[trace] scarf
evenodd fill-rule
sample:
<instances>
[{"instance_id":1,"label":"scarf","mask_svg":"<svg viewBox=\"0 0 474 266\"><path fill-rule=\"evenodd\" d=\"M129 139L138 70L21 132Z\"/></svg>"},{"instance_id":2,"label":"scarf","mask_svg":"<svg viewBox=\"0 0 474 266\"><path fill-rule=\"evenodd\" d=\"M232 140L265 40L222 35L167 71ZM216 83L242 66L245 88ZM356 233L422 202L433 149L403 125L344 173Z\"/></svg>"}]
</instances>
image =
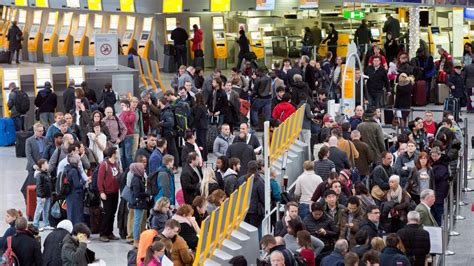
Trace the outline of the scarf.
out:
<instances>
[{"instance_id":1,"label":"scarf","mask_svg":"<svg viewBox=\"0 0 474 266\"><path fill-rule=\"evenodd\" d=\"M390 201L394 200L395 201L398 203L401 203L402 199L403 191L400 185L399 184L397 188L394 192L391 188L389 191L387 195L387 200Z\"/></svg>"}]
</instances>

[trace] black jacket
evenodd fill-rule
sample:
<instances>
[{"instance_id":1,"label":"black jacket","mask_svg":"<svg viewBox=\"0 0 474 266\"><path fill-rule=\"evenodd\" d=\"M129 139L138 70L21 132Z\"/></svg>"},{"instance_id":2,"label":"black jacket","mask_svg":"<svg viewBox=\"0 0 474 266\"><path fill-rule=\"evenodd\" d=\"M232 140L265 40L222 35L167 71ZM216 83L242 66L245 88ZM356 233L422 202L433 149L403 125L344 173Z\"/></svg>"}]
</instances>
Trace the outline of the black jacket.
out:
<instances>
[{"instance_id":1,"label":"black jacket","mask_svg":"<svg viewBox=\"0 0 474 266\"><path fill-rule=\"evenodd\" d=\"M340 172L343 169L350 169L350 166L346 153L340 150L336 147L330 147L329 150L329 157L328 159L334 162L336 168L336 172Z\"/></svg>"},{"instance_id":2,"label":"black jacket","mask_svg":"<svg viewBox=\"0 0 474 266\"><path fill-rule=\"evenodd\" d=\"M63 265L66 266L74 265L81 266L87 266L87 260L86 256L87 252L87 243L81 243L70 235L66 235L63 241L61 252L61 256Z\"/></svg>"},{"instance_id":3,"label":"black jacket","mask_svg":"<svg viewBox=\"0 0 474 266\"><path fill-rule=\"evenodd\" d=\"M37 197L42 198L50 198L52 195L52 186L51 177L49 173L41 171L41 172L36 175L35 174L36 184L36 189Z\"/></svg>"},{"instance_id":4,"label":"black jacket","mask_svg":"<svg viewBox=\"0 0 474 266\"><path fill-rule=\"evenodd\" d=\"M452 86L456 87L452 90L449 92L456 98L465 100L464 98L466 97L464 85L464 81L463 76L454 72L453 73L449 75L446 84L447 85L451 88Z\"/></svg>"},{"instance_id":5,"label":"black jacket","mask_svg":"<svg viewBox=\"0 0 474 266\"><path fill-rule=\"evenodd\" d=\"M313 99L311 90L307 83L306 83L302 81L300 82L295 82L291 88L291 103L296 107L300 104L301 98L302 95L306 95L306 99L307 99L311 102L310 105L314 107L314 104L312 100Z\"/></svg>"},{"instance_id":6,"label":"black jacket","mask_svg":"<svg viewBox=\"0 0 474 266\"><path fill-rule=\"evenodd\" d=\"M171 134L173 134L174 127L175 125L174 114L170 106L166 106L165 108L161 110L161 119L160 124L162 131L162 135L166 137L167 136Z\"/></svg>"},{"instance_id":7,"label":"black jacket","mask_svg":"<svg viewBox=\"0 0 474 266\"><path fill-rule=\"evenodd\" d=\"M381 227L380 222L378 227L371 221L366 218L361 222L361 223L359 227L359 231L361 231L363 230L367 232L369 241L370 242L372 238L377 237L382 237L384 233L384 231Z\"/></svg>"},{"instance_id":8,"label":"black jacket","mask_svg":"<svg viewBox=\"0 0 474 266\"><path fill-rule=\"evenodd\" d=\"M61 252L57 252L61 249L62 242L65 237L69 232L62 228L58 228L53 231L47 236L43 245L44 249L43 250L43 266L62 266Z\"/></svg>"},{"instance_id":9,"label":"black jacket","mask_svg":"<svg viewBox=\"0 0 474 266\"><path fill-rule=\"evenodd\" d=\"M303 81L307 83L309 87L312 91L316 91L315 78L315 69L308 63L303 69Z\"/></svg>"},{"instance_id":10,"label":"black jacket","mask_svg":"<svg viewBox=\"0 0 474 266\"><path fill-rule=\"evenodd\" d=\"M272 84L271 78L266 75L262 75L261 77L257 76L257 77L254 81L253 96L257 97L258 98L270 98L271 96L271 82Z\"/></svg>"},{"instance_id":11,"label":"black jacket","mask_svg":"<svg viewBox=\"0 0 474 266\"><path fill-rule=\"evenodd\" d=\"M50 112L55 112L55 110L57 106L57 96L52 90L48 88L48 89L45 88L38 93L35 100L35 106L39 108L39 113Z\"/></svg>"},{"instance_id":12,"label":"black jacket","mask_svg":"<svg viewBox=\"0 0 474 266\"><path fill-rule=\"evenodd\" d=\"M208 97L207 101L207 105L210 112L214 113L219 111L223 115L224 110L227 105L227 96L224 90L222 89L217 89L215 97L216 97L215 106L213 106L213 97L214 91L211 92Z\"/></svg>"},{"instance_id":13,"label":"black jacket","mask_svg":"<svg viewBox=\"0 0 474 266\"><path fill-rule=\"evenodd\" d=\"M63 104L65 112L70 112L70 111L75 109L75 88L70 86L66 88L66 89L63 93Z\"/></svg>"},{"instance_id":14,"label":"black jacket","mask_svg":"<svg viewBox=\"0 0 474 266\"><path fill-rule=\"evenodd\" d=\"M380 93L378 94L384 93L384 87L388 93L389 90L390 92L390 85L387 74L387 71L381 66L376 70L374 66L370 64L365 70L365 74L369 77L366 83L367 89L369 94L376 93Z\"/></svg>"},{"instance_id":15,"label":"black jacket","mask_svg":"<svg viewBox=\"0 0 474 266\"><path fill-rule=\"evenodd\" d=\"M359 45L359 47L358 48L363 50L365 48L361 46L365 44L370 44L372 40L372 35L370 29L368 29L367 25L363 23L362 23L356 31L354 36L354 40L357 45Z\"/></svg>"},{"instance_id":16,"label":"black jacket","mask_svg":"<svg viewBox=\"0 0 474 266\"><path fill-rule=\"evenodd\" d=\"M264 196L265 184L263 179L260 175L256 174L254 180L252 188L250 203L248 213L250 214L254 214L264 216L264 209L265 201ZM239 177L240 181L245 181L247 180L242 180Z\"/></svg>"},{"instance_id":17,"label":"black jacket","mask_svg":"<svg viewBox=\"0 0 474 266\"><path fill-rule=\"evenodd\" d=\"M430 236L428 232L424 230L422 225L414 224L407 224L405 228L400 229L397 233L400 238L401 239L406 250L406 255L410 261L412 266L421 266L425 265L425 261L426 255L428 255L431 247L430 242Z\"/></svg>"},{"instance_id":18,"label":"black jacket","mask_svg":"<svg viewBox=\"0 0 474 266\"><path fill-rule=\"evenodd\" d=\"M303 73L301 68L300 67L295 65L291 69L287 71L287 76L288 84L285 85L289 86L293 86L294 85L294 81L293 77L297 74L303 76Z\"/></svg>"},{"instance_id":19,"label":"black jacket","mask_svg":"<svg viewBox=\"0 0 474 266\"><path fill-rule=\"evenodd\" d=\"M13 25L9 28L6 38L7 36L7 38L9 42L9 50L11 51L15 50L22 49L22 40L23 36L22 32L18 26L17 25Z\"/></svg>"},{"instance_id":20,"label":"black jacket","mask_svg":"<svg viewBox=\"0 0 474 266\"><path fill-rule=\"evenodd\" d=\"M338 33L335 29L333 30L327 34L327 37L322 41L325 42L329 45L332 46L332 45L336 45L338 40ZM333 56L335 56L334 54Z\"/></svg>"},{"instance_id":21,"label":"black jacket","mask_svg":"<svg viewBox=\"0 0 474 266\"><path fill-rule=\"evenodd\" d=\"M192 124L189 126L193 129L198 129L202 130L210 128L209 127L209 118L207 108L204 106L195 106L191 108Z\"/></svg>"},{"instance_id":22,"label":"black jacket","mask_svg":"<svg viewBox=\"0 0 474 266\"><path fill-rule=\"evenodd\" d=\"M397 266L401 265L406 266L410 266L410 263L408 259L399 249L392 247L385 247L380 254L380 265L389 266Z\"/></svg>"},{"instance_id":23,"label":"black jacket","mask_svg":"<svg viewBox=\"0 0 474 266\"><path fill-rule=\"evenodd\" d=\"M134 209L147 209L148 204L147 200L149 196L146 192L145 187L145 182L144 178L136 175L134 175L132 179L131 186L130 188L132 193L132 197L136 199L135 203L129 203L129 208Z\"/></svg>"},{"instance_id":24,"label":"black jacket","mask_svg":"<svg viewBox=\"0 0 474 266\"><path fill-rule=\"evenodd\" d=\"M319 220L315 220L310 213L303 221L307 231L312 235L318 238L324 242L325 246L324 251L328 251L332 250L334 244L339 235L339 229L333 221L327 214L323 214L323 215ZM327 232L325 235L319 234L319 229L323 229Z\"/></svg>"},{"instance_id":25,"label":"black jacket","mask_svg":"<svg viewBox=\"0 0 474 266\"><path fill-rule=\"evenodd\" d=\"M200 194L200 182L201 180L198 175L188 163L184 163L182 168L182 172L180 178L183 194L185 203L188 204L192 205L194 198ZM201 169L198 168L198 172L199 170L202 178L202 174Z\"/></svg>"},{"instance_id":26,"label":"black jacket","mask_svg":"<svg viewBox=\"0 0 474 266\"><path fill-rule=\"evenodd\" d=\"M187 162L188 154L195 151L195 149L194 145L186 141L184 144L184 146L182 148L181 157L181 161L183 165Z\"/></svg>"},{"instance_id":27,"label":"black jacket","mask_svg":"<svg viewBox=\"0 0 474 266\"><path fill-rule=\"evenodd\" d=\"M229 146L226 152L226 156L229 158L235 157L240 159L241 164L241 168L238 174L243 175L247 173L247 166L248 162L252 160L256 160L256 156L254 150L251 145L246 144L246 143L239 140L234 140L234 143Z\"/></svg>"},{"instance_id":28,"label":"black jacket","mask_svg":"<svg viewBox=\"0 0 474 266\"><path fill-rule=\"evenodd\" d=\"M107 107L112 107L113 110L115 110L114 106L117 100L117 98L115 93L113 90L109 91L108 90L104 90L102 91L101 100L97 103L99 103L99 105L105 109Z\"/></svg>"},{"instance_id":29,"label":"black jacket","mask_svg":"<svg viewBox=\"0 0 474 266\"><path fill-rule=\"evenodd\" d=\"M174 42L175 45L185 45L187 40L189 39L189 37L187 31L180 27L176 27L171 33L171 38Z\"/></svg>"},{"instance_id":30,"label":"black jacket","mask_svg":"<svg viewBox=\"0 0 474 266\"><path fill-rule=\"evenodd\" d=\"M239 56L245 56L246 53L250 52L249 43L249 42L248 38L244 35L240 35L239 40L238 38L239 50Z\"/></svg>"},{"instance_id":31,"label":"black jacket","mask_svg":"<svg viewBox=\"0 0 474 266\"><path fill-rule=\"evenodd\" d=\"M398 83L396 87L396 91L394 108L405 109L410 109L412 100L413 84L409 83L405 84Z\"/></svg>"},{"instance_id":32,"label":"black jacket","mask_svg":"<svg viewBox=\"0 0 474 266\"><path fill-rule=\"evenodd\" d=\"M31 232L27 231L21 231L17 230L15 235L13 236L11 244L13 252L15 253L19 261L19 265L38 266L42 266L42 258L41 247L40 242L35 239ZM2 250L6 250L7 246L7 239L5 239L5 244Z\"/></svg>"},{"instance_id":33,"label":"black jacket","mask_svg":"<svg viewBox=\"0 0 474 266\"><path fill-rule=\"evenodd\" d=\"M443 204L444 200L448 195L449 189L449 180L450 176L449 171L449 162L447 157L443 154L439 160L432 163L432 170L433 176L430 177L434 179L435 185L435 197L436 199L434 203Z\"/></svg>"}]
</instances>

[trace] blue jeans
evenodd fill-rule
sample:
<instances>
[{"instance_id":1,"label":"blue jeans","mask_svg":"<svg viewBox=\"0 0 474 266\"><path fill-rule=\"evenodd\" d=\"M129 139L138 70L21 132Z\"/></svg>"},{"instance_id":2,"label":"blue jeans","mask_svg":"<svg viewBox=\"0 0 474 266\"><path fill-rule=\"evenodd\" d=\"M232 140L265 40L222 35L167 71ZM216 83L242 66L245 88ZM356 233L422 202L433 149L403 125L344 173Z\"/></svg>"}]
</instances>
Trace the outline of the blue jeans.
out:
<instances>
[{"instance_id":1,"label":"blue jeans","mask_svg":"<svg viewBox=\"0 0 474 266\"><path fill-rule=\"evenodd\" d=\"M371 107L377 108L381 108L383 103L382 99L383 95L383 93L368 93L368 105Z\"/></svg>"},{"instance_id":2,"label":"blue jeans","mask_svg":"<svg viewBox=\"0 0 474 266\"><path fill-rule=\"evenodd\" d=\"M133 144L134 138L133 140L133 135L127 135L123 141L121 152L122 165L123 169L125 169L129 167L129 166L133 161L132 154Z\"/></svg>"},{"instance_id":3,"label":"blue jeans","mask_svg":"<svg viewBox=\"0 0 474 266\"><path fill-rule=\"evenodd\" d=\"M258 112L262 109L263 109L264 117L265 121L270 121L271 117L271 98L267 99L256 98L253 102L251 106L251 123L254 127L259 125L258 124Z\"/></svg>"},{"instance_id":4,"label":"blue jeans","mask_svg":"<svg viewBox=\"0 0 474 266\"><path fill-rule=\"evenodd\" d=\"M33 221L33 225L37 228L39 228L39 222L41 213L43 213L43 219L44 225L45 227L50 225L49 222L49 213L51 201L51 198L46 198L44 203L42 202L42 198L38 197L37 196L37 201L36 208Z\"/></svg>"},{"instance_id":5,"label":"blue jeans","mask_svg":"<svg viewBox=\"0 0 474 266\"><path fill-rule=\"evenodd\" d=\"M54 113L50 112L43 112L45 113L40 113L39 116L41 124L46 128L48 128L50 125L55 123L54 117Z\"/></svg>"},{"instance_id":6,"label":"blue jeans","mask_svg":"<svg viewBox=\"0 0 474 266\"><path fill-rule=\"evenodd\" d=\"M25 130L24 129L24 116L21 115L13 118L12 118L14 122L16 130L17 131Z\"/></svg>"},{"instance_id":7,"label":"blue jeans","mask_svg":"<svg viewBox=\"0 0 474 266\"><path fill-rule=\"evenodd\" d=\"M298 213L302 221L305 217L310 214L310 206L309 204L301 203L299 206Z\"/></svg>"},{"instance_id":8,"label":"blue jeans","mask_svg":"<svg viewBox=\"0 0 474 266\"><path fill-rule=\"evenodd\" d=\"M438 226L441 226L442 224L442 219L444 211L444 204L442 203L436 203L432 206L431 210L433 217L436 221L438 224Z\"/></svg>"},{"instance_id":9,"label":"blue jeans","mask_svg":"<svg viewBox=\"0 0 474 266\"><path fill-rule=\"evenodd\" d=\"M134 209L134 213L133 228L133 236L134 240L138 241L139 239L140 233L140 229L143 213L144 215L144 209Z\"/></svg>"}]
</instances>

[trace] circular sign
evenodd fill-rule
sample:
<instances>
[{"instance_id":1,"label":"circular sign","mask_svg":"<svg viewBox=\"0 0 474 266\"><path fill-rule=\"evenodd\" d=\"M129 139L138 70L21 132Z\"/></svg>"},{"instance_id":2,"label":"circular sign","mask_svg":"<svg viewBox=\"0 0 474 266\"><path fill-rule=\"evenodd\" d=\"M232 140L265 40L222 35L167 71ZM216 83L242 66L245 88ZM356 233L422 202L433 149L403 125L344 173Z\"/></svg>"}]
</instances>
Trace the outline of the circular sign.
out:
<instances>
[{"instance_id":1,"label":"circular sign","mask_svg":"<svg viewBox=\"0 0 474 266\"><path fill-rule=\"evenodd\" d=\"M109 44L105 43L100 46L100 50L101 54L105 55L106 56L110 55L112 51L112 46Z\"/></svg>"}]
</instances>

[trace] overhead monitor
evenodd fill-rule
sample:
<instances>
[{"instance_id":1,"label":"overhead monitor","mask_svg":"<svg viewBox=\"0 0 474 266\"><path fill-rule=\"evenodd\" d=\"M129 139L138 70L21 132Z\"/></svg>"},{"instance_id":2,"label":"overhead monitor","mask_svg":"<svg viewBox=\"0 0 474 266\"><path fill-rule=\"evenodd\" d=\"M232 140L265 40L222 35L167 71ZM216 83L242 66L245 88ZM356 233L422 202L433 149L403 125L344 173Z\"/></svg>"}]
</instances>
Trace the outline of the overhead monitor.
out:
<instances>
[{"instance_id":1,"label":"overhead monitor","mask_svg":"<svg viewBox=\"0 0 474 266\"><path fill-rule=\"evenodd\" d=\"M95 14L94 17L94 28L97 29L101 29L103 24L103 15L97 14Z\"/></svg>"},{"instance_id":2,"label":"overhead monitor","mask_svg":"<svg viewBox=\"0 0 474 266\"><path fill-rule=\"evenodd\" d=\"M111 15L110 18L110 29L115 30L117 30L119 26L119 17L120 19L119 15Z\"/></svg>"},{"instance_id":3,"label":"overhead monitor","mask_svg":"<svg viewBox=\"0 0 474 266\"><path fill-rule=\"evenodd\" d=\"M66 6L72 8L80 8L80 0L67 0L66 2Z\"/></svg>"},{"instance_id":4,"label":"overhead monitor","mask_svg":"<svg viewBox=\"0 0 474 266\"><path fill-rule=\"evenodd\" d=\"M69 13L64 13L63 18L63 26L70 26L71 24L73 13L71 12L67 12Z\"/></svg>"},{"instance_id":5,"label":"overhead monitor","mask_svg":"<svg viewBox=\"0 0 474 266\"><path fill-rule=\"evenodd\" d=\"M68 80L73 79L75 82L75 84L81 84L84 80L84 66L68 66L66 67Z\"/></svg>"},{"instance_id":6,"label":"overhead monitor","mask_svg":"<svg viewBox=\"0 0 474 266\"><path fill-rule=\"evenodd\" d=\"M136 18L133 16L127 16L127 19L126 30L131 31L133 31L135 28L135 22Z\"/></svg>"},{"instance_id":7,"label":"overhead monitor","mask_svg":"<svg viewBox=\"0 0 474 266\"><path fill-rule=\"evenodd\" d=\"M56 19L57 13L55 12L49 12L48 21L48 25L52 26L56 24Z\"/></svg>"},{"instance_id":8,"label":"overhead monitor","mask_svg":"<svg viewBox=\"0 0 474 266\"><path fill-rule=\"evenodd\" d=\"M153 17L146 17L145 19L144 17L143 24L143 31L150 32L151 32L152 27Z\"/></svg>"},{"instance_id":9,"label":"overhead monitor","mask_svg":"<svg viewBox=\"0 0 474 266\"><path fill-rule=\"evenodd\" d=\"M46 81L47 82L51 82L51 69L49 68L36 68L35 71L36 87L39 88L43 88Z\"/></svg>"},{"instance_id":10,"label":"overhead monitor","mask_svg":"<svg viewBox=\"0 0 474 266\"><path fill-rule=\"evenodd\" d=\"M380 30L377 28L371 28L371 33L373 38L377 38L380 37Z\"/></svg>"},{"instance_id":11,"label":"overhead monitor","mask_svg":"<svg viewBox=\"0 0 474 266\"><path fill-rule=\"evenodd\" d=\"M36 0L36 7L48 8L49 6L49 0Z\"/></svg>"},{"instance_id":12,"label":"overhead monitor","mask_svg":"<svg viewBox=\"0 0 474 266\"><path fill-rule=\"evenodd\" d=\"M432 26L431 29L432 34L439 34L440 32L440 28L438 27Z\"/></svg>"},{"instance_id":13,"label":"overhead monitor","mask_svg":"<svg viewBox=\"0 0 474 266\"><path fill-rule=\"evenodd\" d=\"M33 14L33 24L41 24L42 11L40 10L35 10Z\"/></svg>"},{"instance_id":14,"label":"overhead monitor","mask_svg":"<svg viewBox=\"0 0 474 266\"><path fill-rule=\"evenodd\" d=\"M226 12L230 11L230 0L211 0L211 12Z\"/></svg>"},{"instance_id":15,"label":"overhead monitor","mask_svg":"<svg viewBox=\"0 0 474 266\"><path fill-rule=\"evenodd\" d=\"M79 20L78 27L86 27L87 23L87 15L85 14L80 14L79 16Z\"/></svg>"},{"instance_id":16,"label":"overhead monitor","mask_svg":"<svg viewBox=\"0 0 474 266\"><path fill-rule=\"evenodd\" d=\"M143 41L147 41L149 36L149 33L143 33L141 37L142 42Z\"/></svg>"},{"instance_id":17,"label":"overhead monitor","mask_svg":"<svg viewBox=\"0 0 474 266\"><path fill-rule=\"evenodd\" d=\"M130 40L132 37L133 33L131 32L125 32L124 35L123 39L124 38L126 40Z\"/></svg>"},{"instance_id":18,"label":"overhead monitor","mask_svg":"<svg viewBox=\"0 0 474 266\"><path fill-rule=\"evenodd\" d=\"M171 31L175 29L176 28L177 20L176 18L165 18L166 25L166 29L167 31Z\"/></svg>"},{"instance_id":19,"label":"overhead monitor","mask_svg":"<svg viewBox=\"0 0 474 266\"><path fill-rule=\"evenodd\" d=\"M260 11L264 11L273 10L275 9L275 0L256 0L256 10Z\"/></svg>"},{"instance_id":20,"label":"overhead monitor","mask_svg":"<svg viewBox=\"0 0 474 266\"><path fill-rule=\"evenodd\" d=\"M102 11L102 4L101 0L88 0L88 6L89 10L96 11Z\"/></svg>"},{"instance_id":21,"label":"overhead monitor","mask_svg":"<svg viewBox=\"0 0 474 266\"><path fill-rule=\"evenodd\" d=\"M178 13L182 12L183 2L183 0L164 0L163 3L163 13Z\"/></svg>"},{"instance_id":22,"label":"overhead monitor","mask_svg":"<svg viewBox=\"0 0 474 266\"><path fill-rule=\"evenodd\" d=\"M28 1L26 0L15 0L14 2L15 6L28 6Z\"/></svg>"},{"instance_id":23,"label":"overhead monitor","mask_svg":"<svg viewBox=\"0 0 474 266\"><path fill-rule=\"evenodd\" d=\"M197 25L200 29L200 17L190 17L189 20L189 27L191 31L193 29L193 25Z\"/></svg>"},{"instance_id":24,"label":"overhead monitor","mask_svg":"<svg viewBox=\"0 0 474 266\"><path fill-rule=\"evenodd\" d=\"M464 11L464 18L467 19L474 19L474 8L465 8Z\"/></svg>"},{"instance_id":25,"label":"overhead monitor","mask_svg":"<svg viewBox=\"0 0 474 266\"><path fill-rule=\"evenodd\" d=\"M224 18L221 16L217 16L219 17L213 17L213 30L224 30Z\"/></svg>"},{"instance_id":26,"label":"overhead monitor","mask_svg":"<svg viewBox=\"0 0 474 266\"><path fill-rule=\"evenodd\" d=\"M20 9L19 11L18 22L21 24L25 24L26 22L27 11L23 9Z\"/></svg>"},{"instance_id":27,"label":"overhead monitor","mask_svg":"<svg viewBox=\"0 0 474 266\"><path fill-rule=\"evenodd\" d=\"M135 12L135 9L134 0L120 0L120 10L123 12Z\"/></svg>"},{"instance_id":28,"label":"overhead monitor","mask_svg":"<svg viewBox=\"0 0 474 266\"><path fill-rule=\"evenodd\" d=\"M309 9L318 8L319 4L319 0L299 0L299 8L302 9Z\"/></svg>"}]
</instances>

